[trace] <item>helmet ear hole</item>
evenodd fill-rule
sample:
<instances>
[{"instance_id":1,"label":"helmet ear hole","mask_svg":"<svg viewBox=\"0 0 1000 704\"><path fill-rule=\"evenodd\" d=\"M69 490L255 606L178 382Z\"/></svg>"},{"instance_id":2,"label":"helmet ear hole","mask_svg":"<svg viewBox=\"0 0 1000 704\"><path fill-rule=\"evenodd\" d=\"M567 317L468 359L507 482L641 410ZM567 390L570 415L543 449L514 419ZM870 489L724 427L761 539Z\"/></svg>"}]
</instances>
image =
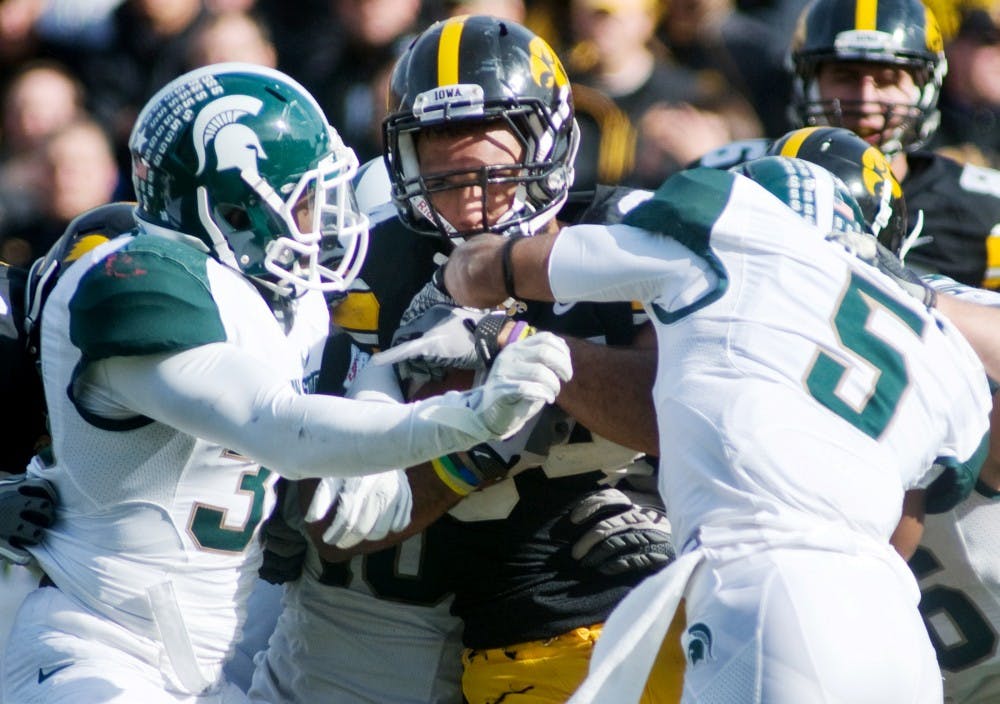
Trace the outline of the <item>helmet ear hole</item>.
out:
<instances>
[{"instance_id":1,"label":"helmet ear hole","mask_svg":"<svg viewBox=\"0 0 1000 704\"><path fill-rule=\"evenodd\" d=\"M230 228L237 231L250 229L251 223L249 215L245 209L237 205L227 203L218 205L215 209L221 220L225 222Z\"/></svg>"}]
</instances>

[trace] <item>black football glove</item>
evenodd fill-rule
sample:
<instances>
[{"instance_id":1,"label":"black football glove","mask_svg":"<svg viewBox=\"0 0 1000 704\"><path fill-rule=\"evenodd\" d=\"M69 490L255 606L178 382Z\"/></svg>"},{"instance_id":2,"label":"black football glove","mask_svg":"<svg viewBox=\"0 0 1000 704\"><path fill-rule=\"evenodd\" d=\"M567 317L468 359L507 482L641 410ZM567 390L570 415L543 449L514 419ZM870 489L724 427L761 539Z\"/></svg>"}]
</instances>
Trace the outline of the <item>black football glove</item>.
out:
<instances>
[{"instance_id":1,"label":"black football glove","mask_svg":"<svg viewBox=\"0 0 1000 704\"><path fill-rule=\"evenodd\" d=\"M23 474L0 478L0 557L19 565L27 565L32 558L24 546L35 545L42 539L44 530L52 525L55 519L56 493L51 484L44 479L30 478Z\"/></svg>"},{"instance_id":2,"label":"black football glove","mask_svg":"<svg viewBox=\"0 0 1000 704\"><path fill-rule=\"evenodd\" d=\"M574 507L568 519L577 529L577 538L571 549L571 556L583 566L610 576L636 571L654 571L672 562L675 556L669 524L664 513L658 508L639 505L618 489L607 488L587 495Z\"/></svg>"}]
</instances>

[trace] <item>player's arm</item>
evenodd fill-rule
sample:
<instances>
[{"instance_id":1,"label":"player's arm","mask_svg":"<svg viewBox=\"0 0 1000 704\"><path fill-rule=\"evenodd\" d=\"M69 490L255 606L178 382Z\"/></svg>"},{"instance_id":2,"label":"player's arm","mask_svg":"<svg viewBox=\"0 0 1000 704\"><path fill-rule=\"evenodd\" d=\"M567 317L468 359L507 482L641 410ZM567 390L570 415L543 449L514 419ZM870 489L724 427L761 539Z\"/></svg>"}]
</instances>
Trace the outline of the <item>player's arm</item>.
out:
<instances>
[{"instance_id":1,"label":"player's arm","mask_svg":"<svg viewBox=\"0 0 1000 704\"><path fill-rule=\"evenodd\" d=\"M926 491L921 489L907 491L904 495L902 517L890 539L890 543L905 560L909 560L916 550L923 535L925 510L925 499Z\"/></svg>"},{"instance_id":2,"label":"player's arm","mask_svg":"<svg viewBox=\"0 0 1000 704\"><path fill-rule=\"evenodd\" d=\"M80 381L106 406L147 416L245 455L287 477L362 475L408 465L464 449L482 441L513 433L545 404L553 401L562 379L571 377L569 358L564 344L551 336L536 336L504 351L506 362L498 373L496 365L481 392L448 394L411 404L389 404L298 393L291 384L250 353L228 343L213 343L176 353L107 358L89 365Z\"/></svg>"},{"instance_id":3,"label":"player's arm","mask_svg":"<svg viewBox=\"0 0 1000 704\"><path fill-rule=\"evenodd\" d=\"M483 308L497 305L509 297L529 300L570 302L587 301L595 302L673 300L685 295L688 300L700 299L718 289L719 277L707 259L669 236L628 225L577 225L525 238L504 238L494 235L478 235L456 247L438 277L444 288L459 304Z\"/></svg>"},{"instance_id":4,"label":"player's arm","mask_svg":"<svg viewBox=\"0 0 1000 704\"><path fill-rule=\"evenodd\" d=\"M655 333L648 323L639 331L632 347L612 347L571 338L565 338L570 348L575 373L573 379L563 386L556 403L571 416L592 431L618 444L652 455L659 455L658 436L652 390L656 375L657 355Z\"/></svg>"},{"instance_id":5,"label":"player's arm","mask_svg":"<svg viewBox=\"0 0 1000 704\"><path fill-rule=\"evenodd\" d=\"M996 493L1000 496L1000 390L993 395L993 406L990 418L990 430L989 449L980 471L978 488L985 493Z\"/></svg>"},{"instance_id":6,"label":"player's arm","mask_svg":"<svg viewBox=\"0 0 1000 704\"><path fill-rule=\"evenodd\" d=\"M1000 308L980 304L963 300L951 295L938 293L936 307L950 319L968 341L982 361L989 376L995 380L1000 380Z\"/></svg>"}]
</instances>

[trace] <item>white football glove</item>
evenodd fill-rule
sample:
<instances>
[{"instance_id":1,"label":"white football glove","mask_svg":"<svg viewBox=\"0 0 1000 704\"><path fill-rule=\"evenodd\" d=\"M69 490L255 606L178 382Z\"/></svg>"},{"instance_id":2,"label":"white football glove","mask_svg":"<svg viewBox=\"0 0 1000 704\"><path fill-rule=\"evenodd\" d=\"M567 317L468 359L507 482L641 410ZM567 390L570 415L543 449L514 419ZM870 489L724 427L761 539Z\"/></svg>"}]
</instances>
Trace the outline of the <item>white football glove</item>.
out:
<instances>
[{"instance_id":1,"label":"white football glove","mask_svg":"<svg viewBox=\"0 0 1000 704\"><path fill-rule=\"evenodd\" d=\"M442 304L454 307L458 306L457 302L443 289L443 283L440 279L440 269L437 269L431 281L427 282L420 291L415 294L399 321L399 326L403 327L434 306Z\"/></svg>"},{"instance_id":2,"label":"white football glove","mask_svg":"<svg viewBox=\"0 0 1000 704\"><path fill-rule=\"evenodd\" d=\"M314 522L323 519L332 510L335 515L323 534L324 542L341 549L349 549L364 541L375 541L383 539L390 533L402 531L409 525L412 507L412 494L405 472L400 469L358 477L326 477L319 482L305 517L306 522Z\"/></svg>"},{"instance_id":3,"label":"white football glove","mask_svg":"<svg viewBox=\"0 0 1000 704\"><path fill-rule=\"evenodd\" d=\"M569 381L572 376L572 366L568 347L562 339L550 333L540 332L507 347L498 355L483 385L469 392L468 404L485 427L497 438L507 438L515 433L546 404L553 403L561 388L561 382Z\"/></svg>"},{"instance_id":4,"label":"white football glove","mask_svg":"<svg viewBox=\"0 0 1000 704\"><path fill-rule=\"evenodd\" d=\"M423 380L442 378L446 369L483 369L485 364L477 353L473 334L476 324L488 311L445 304L435 304L397 330L393 337L393 347L374 355L371 361L376 364L397 364L401 378Z\"/></svg>"}]
</instances>

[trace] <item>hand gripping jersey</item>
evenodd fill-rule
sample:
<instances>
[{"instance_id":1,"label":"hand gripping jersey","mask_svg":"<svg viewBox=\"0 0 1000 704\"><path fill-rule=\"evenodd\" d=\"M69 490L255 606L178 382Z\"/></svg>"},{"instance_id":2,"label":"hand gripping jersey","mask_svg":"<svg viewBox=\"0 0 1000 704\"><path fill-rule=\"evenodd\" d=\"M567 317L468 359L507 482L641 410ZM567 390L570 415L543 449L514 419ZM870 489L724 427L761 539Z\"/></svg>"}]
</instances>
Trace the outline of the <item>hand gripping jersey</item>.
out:
<instances>
[{"instance_id":1,"label":"hand gripping jersey","mask_svg":"<svg viewBox=\"0 0 1000 704\"><path fill-rule=\"evenodd\" d=\"M55 466L40 470L57 486L60 500L57 523L34 553L40 565L62 591L102 618L126 628L152 647L139 655L183 681L171 632L186 630L197 666L211 683L238 636L260 557L256 528L272 508L272 472L227 447L185 433L152 419L126 412L93 414L79 400L87 389L76 382L82 362L122 356L172 353L215 343L234 344L301 390L308 369L315 367L329 321L321 293L301 297L284 327L245 278L185 244L152 235L125 235L98 246L64 272L46 304L41 333L42 366L54 443ZM107 379L105 396L91 401L112 410L115 379ZM243 379L219 378L220 399Z\"/></svg>"}]
</instances>

